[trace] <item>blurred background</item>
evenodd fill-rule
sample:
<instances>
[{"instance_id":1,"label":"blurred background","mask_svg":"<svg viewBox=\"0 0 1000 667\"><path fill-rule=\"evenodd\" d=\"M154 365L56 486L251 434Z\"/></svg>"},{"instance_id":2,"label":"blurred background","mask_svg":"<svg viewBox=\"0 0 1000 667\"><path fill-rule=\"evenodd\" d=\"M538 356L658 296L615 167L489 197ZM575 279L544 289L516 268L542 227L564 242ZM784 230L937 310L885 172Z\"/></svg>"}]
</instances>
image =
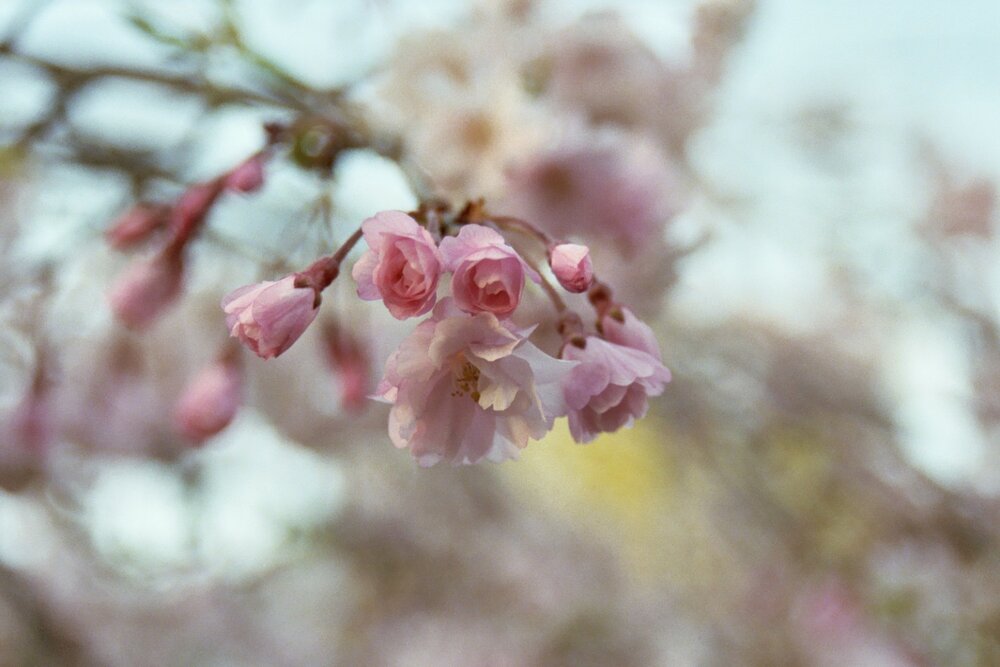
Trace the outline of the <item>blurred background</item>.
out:
<instances>
[{"instance_id":1,"label":"blurred background","mask_svg":"<svg viewBox=\"0 0 1000 667\"><path fill-rule=\"evenodd\" d=\"M1000 283L997 198L1000 172L1000 6L993 0L524 0L407 2L400 0L0 0L0 665L390 665L395 666L1000 665ZM330 251L373 213L442 197L457 205L482 195L490 206L592 246L598 273L655 329L674 380L637 426L576 446L563 425L508 464L419 469L386 436L386 407L362 400L408 327L356 298L349 278L334 283L320 322L280 360L243 357L244 402L232 425L202 444L185 441L172 422L173 407L190 377L227 348L219 299L236 286L285 274ZM137 334L114 321L105 296L124 267L154 250L165 231L152 226L124 245L108 233L137 202L165 206L242 162L280 135L258 192L221 194L186 257L183 297L152 326Z\"/></svg>"}]
</instances>

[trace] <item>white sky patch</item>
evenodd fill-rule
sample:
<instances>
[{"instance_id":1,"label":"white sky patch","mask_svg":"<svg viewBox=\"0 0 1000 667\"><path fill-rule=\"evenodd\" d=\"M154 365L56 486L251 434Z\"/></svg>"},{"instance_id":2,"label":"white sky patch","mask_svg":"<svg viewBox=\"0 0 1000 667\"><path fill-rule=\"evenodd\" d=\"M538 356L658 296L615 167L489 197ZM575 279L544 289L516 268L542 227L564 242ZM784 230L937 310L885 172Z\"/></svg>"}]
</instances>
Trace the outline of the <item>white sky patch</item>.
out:
<instances>
[{"instance_id":1,"label":"white sky patch","mask_svg":"<svg viewBox=\"0 0 1000 667\"><path fill-rule=\"evenodd\" d=\"M52 166L38 172L30 186L34 195L24 216L19 235L12 249L9 261L22 262L28 265L41 265L49 262L66 260L80 252L81 243L92 242L113 216L120 212L128 186L121 177L105 172L98 172L75 166Z\"/></svg>"},{"instance_id":2,"label":"white sky patch","mask_svg":"<svg viewBox=\"0 0 1000 667\"><path fill-rule=\"evenodd\" d=\"M136 151L152 151L171 148L183 140L203 110L202 101L197 97L180 94L155 84L124 79L105 78L86 87L75 96L69 108L68 118L75 130L104 144Z\"/></svg>"},{"instance_id":3,"label":"white sky patch","mask_svg":"<svg viewBox=\"0 0 1000 667\"><path fill-rule=\"evenodd\" d=\"M387 54L401 34L421 28L452 23L467 10L468 3L456 1L412 2L398 0L358 1L299 0L291 5L285 0L243 0L237 3L246 40L254 48L305 81L317 87L335 87L351 81L376 67Z\"/></svg>"},{"instance_id":4,"label":"white sky patch","mask_svg":"<svg viewBox=\"0 0 1000 667\"><path fill-rule=\"evenodd\" d=\"M273 563L282 553L291 533L310 531L334 516L346 502L346 476L335 461L321 456L282 437L267 421L252 410L244 409L232 426L211 442L199 456L203 464L203 484L200 491L196 537L200 558L209 570L222 577L249 576Z\"/></svg>"},{"instance_id":5,"label":"white sky patch","mask_svg":"<svg viewBox=\"0 0 1000 667\"><path fill-rule=\"evenodd\" d=\"M191 563L191 537L183 483L174 470L164 465L150 461L124 461L108 465L103 469L84 499L82 519L87 528L96 551L109 561L131 570L152 571L181 567Z\"/></svg>"},{"instance_id":6,"label":"white sky patch","mask_svg":"<svg viewBox=\"0 0 1000 667\"><path fill-rule=\"evenodd\" d=\"M713 242L685 260L680 281L671 299L672 306L686 316L702 323L722 322L733 316L770 321L786 329L808 332L824 326L830 318L831 298L822 263L812 250L787 243L783 238L758 234L745 227L731 226Z\"/></svg>"},{"instance_id":7,"label":"white sky patch","mask_svg":"<svg viewBox=\"0 0 1000 667\"><path fill-rule=\"evenodd\" d=\"M253 410L245 409L230 428L191 455L190 463L198 468L194 481L185 484L180 468L150 461L125 461L112 463L103 468L82 501L82 520L97 552L114 565L132 574L171 576L181 571L203 572L231 581L253 576L285 558L297 535L306 534L334 516L345 503L346 478L337 463L286 440Z\"/></svg>"},{"instance_id":8,"label":"white sky patch","mask_svg":"<svg viewBox=\"0 0 1000 667\"><path fill-rule=\"evenodd\" d=\"M121 3L104 0L63 0L53 2L42 10L19 40L18 47L24 53L76 68L127 63L132 68L159 69L169 51L152 41L125 21Z\"/></svg>"},{"instance_id":9,"label":"white sky patch","mask_svg":"<svg viewBox=\"0 0 1000 667\"><path fill-rule=\"evenodd\" d=\"M42 508L32 499L9 493L0 489L0 563L15 568L31 568L40 564L51 557L53 549L57 541L54 527Z\"/></svg>"},{"instance_id":10,"label":"white sky patch","mask_svg":"<svg viewBox=\"0 0 1000 667\"><path fill-rule=\"evenodd\" d=\"M15 62L7 61L0 63L0 114L0 129L20 128L36 120L49 108L55 93L55 87L40 71L31 66Z\"/></svg>"},{"instance_id":11,"label":"white sky patch","mask_svg":"<svg viewBox=\"0 0 1000 667\"><path fill-rule=\"evenodd\" d=\"M955 485L975 478L986 458L986 445L983 434L971 410L970 360L960 332L954 324L946 321L913 320L903 323L887 343L883 359L887 388L897 405L896 417L905 454L914 465L942 484Z\"/></svg>"},{"instance_id":12,"label":"white sky patch","mask_svg":"<svg viewBox=\"0 0 1000 667\"><path fill-rule=\"evenodd\" d=\"M352 150L344 153L337 164L334 184L335 226L344 229L353 229L364 220L380 211L389 210L414 210L418 203L400 167L389 159L382 157L370 150Z\"/></svg>"}]
</instances>

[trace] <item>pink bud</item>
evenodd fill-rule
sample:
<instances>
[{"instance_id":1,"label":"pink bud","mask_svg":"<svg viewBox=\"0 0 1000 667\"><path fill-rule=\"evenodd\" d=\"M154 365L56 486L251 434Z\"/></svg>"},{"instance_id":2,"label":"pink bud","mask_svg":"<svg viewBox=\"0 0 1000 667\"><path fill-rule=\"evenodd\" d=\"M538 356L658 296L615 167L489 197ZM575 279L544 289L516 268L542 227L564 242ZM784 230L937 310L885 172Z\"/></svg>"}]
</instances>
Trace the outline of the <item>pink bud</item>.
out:
<instances>
[{"instance_id":1,"label":"pink bud","mask_svg":"<svg viewBox=\"0 0 1000 667\"><path fill-rule=\"evenodd\" d=\"M165 209L161 206L141 203L134 206L117 218L105 232L105 237L110 246L118 250L124 250L148 238L165 220Z\"/></svg>"},{"instance_id":2,"label":"pink bud","mask_svg":"<svg viewBox=\"0 0 1000 667\"><path fill-rule=\"evenodd\" d=\"M183 267L180 255L175 253L161 253L152 257L136 260L119 276L109 290L108 297L112 310L119 321L129 328L139 330L148 326L180 295L182 285Z\"/></svg>"},{"instance_id":3,"label":"pink bud","mask_svg":"<svg viewBox=\"0 0 1000 667\"><path fill-rule=\"evenodd\" d=\"M248 159L231 171L225 181L225 185L228 189L245 193L251 193L261 188L264 182L264 158L260 153Z\"/></svg>"},{"instance_id":4,"label":"pink bud","mask_svg":"<svg viewBox=\"0 0 1000 667\"><path fill-rule=\"evenodd\" d=\"M341 405L347 411L356 413L361 411L367 403L371 381L371 363L368 351L363 341L336 325L329 325L325 332L328 360L332 369L336 372L341 391Z\"/></svg>"},{"instance_id":5,"label":"pink bud","mask_svg":"<svg viewBox=\"0 0 1000 667\"><path fill-rule=\"evenodd\" d=\"M52 437L55 424L51 401L46 391L36 388L25 396L9 417L7 426L9 430L3 433L4 437L10 440L10 447L15 448L20 448L21 453L28 455L39 455L43 454Z\"/></svg>"},{"instance_id":6,"label":"pink bud","mask_svg":"<svg viewBox=\"0 0 1000 667\"><path fill-rule=\"evenodd\" d=\"M174 415L175 426L184 437L194 442L199 443L223 430L233 419L242 402L242 390L243 378L240 369L235 361L219 360L205 367L187 384L175 406Z\"/></svg>"},{"instance_id":7,"label":"pink bud","mask_svg":"<svg viewBox=\"0 0 1000 667\"><path fill-rule=\"evenodd\" d=\"M192 231L205 217L221 191L221 185L217 180L212 182L197 184L189 187L179 199L173 208L171 222L174 233L180 237L187 237Z\"/></svg>"},{"instance_id":8,"label":"pink bud","mask_svg":"<svg viewBox=\"0 0 1000 667\"><path fill-rule=\"evenodd\" d=\"M292 274L279 280L244 286L232 292L224 298L221 305L226 314L226 320L231 336L238 338L260 357L267 359L278 356L288 349L302 334L315 318L319 305L316 291L310 287L295 287L296 275Z\"/></svg>"},{"instance_id":9,"label":"pink bud","mask_svg":"<svg viewBox=\"0 0 1000 667\"><path fill-rule=\"evenodd\" d=\"M593 280L593 269L588 247L581 245L568 243L564 243L556 246L551 250L549 261L553 272L562 287L571 292L578 293L585 292L590 286Z\"/></svg>"}]
</instances>

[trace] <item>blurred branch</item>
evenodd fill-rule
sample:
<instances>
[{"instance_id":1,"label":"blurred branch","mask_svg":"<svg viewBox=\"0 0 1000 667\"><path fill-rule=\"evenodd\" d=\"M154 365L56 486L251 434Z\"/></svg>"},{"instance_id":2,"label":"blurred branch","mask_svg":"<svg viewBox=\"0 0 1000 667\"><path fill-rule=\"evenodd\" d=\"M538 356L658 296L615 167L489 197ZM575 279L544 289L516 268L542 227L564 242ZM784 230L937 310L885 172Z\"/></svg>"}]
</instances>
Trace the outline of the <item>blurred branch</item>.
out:
<instances>
[{"instance_id":1,"label":"blurred branch","mask_svg":"<svg viewBox=\"0 0 1000 667\"><path fill-rule=\"evenodd\" d=\"M221 36L227 44L232 46L246 59L259 69L288 87L303 93L312 92L310 87L269 58L250 47L243 37L238 25L235 9L232 0L221 0L224 20L221 31Z\"/></svg>"},{"instance_id":2,"label":"blurred branch","mask_svg":"<svg viewBox=\"0 0 1000 667\"><path fill-rule=\"evenodd\" d=\"M0 56L24 63L43 70L60 89L61 93L73 93L86 85L99 79L111 77L124 78L167 86L179 91L197 94L203 97L210 106L218 106L229 103L260 103L302 109L300 105L282 97L262 93L242 88L234 88L216 85L201 77L192 78L124 67L104 66L83 69L64 66L15 51L10 44L1 44L0 49Z\"/></svg>"}]
</instances>

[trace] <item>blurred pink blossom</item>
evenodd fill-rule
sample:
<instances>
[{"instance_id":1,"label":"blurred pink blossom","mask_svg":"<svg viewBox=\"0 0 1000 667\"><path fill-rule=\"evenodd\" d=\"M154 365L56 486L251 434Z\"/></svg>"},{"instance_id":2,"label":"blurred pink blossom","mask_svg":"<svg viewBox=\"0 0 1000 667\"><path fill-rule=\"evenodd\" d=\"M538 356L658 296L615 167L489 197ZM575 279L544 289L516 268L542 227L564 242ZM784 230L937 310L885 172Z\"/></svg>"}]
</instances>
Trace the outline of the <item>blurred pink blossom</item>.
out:
<instances>
[{"instance_id":1,"label":"blurred pink blossom","mask_svg":"<svg viewBox=\"0 0 1000 667\"><path fill-rule=\"evenodd\" d=\"M451 299L442 300L435 308L432 317L421 323L390 357L376 393L378 398L393 404L389 421L389 434L396 447L409 449L421 467L445 461L455 464L472 464L485 459L497 462L514 458L530 439L539 439L550 429L555 417L565 414L561 383L574 365L548 356L524 338L523 334L497 319L492 313L482 312L471 316L460 312Z\"/></svg>"},{"instance_id":2,"label":"blurred pink blossom","mask_svg":"<svg viewBox=\"0 0 1000 667\"><path fill-rule=\"evenodd\" d=\"M286 351L302 334L314 319L318 311L317 291L308 287L295 287L296 275L292 274L277 281L267 281L238 288L224 298L221 305L226 314L226 322L232 336L238 338L257 355L265 359L275 357Z\"/></svg>"},{"instance_id":3,"label":"blurred pink blossom","mask_svg":"<svg viewBox=\"0 0 1000 667\"><path fill-rule=\"evenodd\" d=\"M614 137L586 144L568 144L523 160L508 172L508 199L504 206L517 216L534 222L554 236L595 236L612 241L620 252L634 254L659 237L664 223L674 214L677 204L677 179L664 156L644 143L623 137Z\"/></svg>"},{"instance_id":4,"label":"blurred pink blossom","mask_svg":"<svg viewBox=\"0 0 1000 667\"><path fill-rule=\"evenodd\" d=\"M172 230L177 238L184 240L197 228L204 219L223 189L220 179L209 182L192 185L180 197L172 210L170 222Z\"/></svg>"},{"instance_id":5,"label":"blurred pink blossom","mask_svg":"<svg viewBox=\"0 0 1000 667\"><path fill-rule=\"evenodd\" d=\"M435 304L437 286L442 267L442 259L431 235L410 216L400 211L383 211L365 221L362 226L364 237L370 248L353 267L352 275L358 284L358 295L365 300L382 299L390 313L399 320L426 314Z\"/></svg>"},{"instance_id":6,"label":"blurred pink blossom","mask_svg":"<svg viewBox=\"0 0 1000 667\"><path fill-rule=\"evenodd\" d=\"M361 412L370 393L371 373L371 363L369 349L361 338L353 334L349 328L336 325L330 325L325 328L324 335L328 362L336 373L341 392L341 406L349 412Z\"/></svg>"},{"instance_id":7,"label":"blurred pink blossom","mask_svg":"<svg viewBox=\"0 0 1000 667\"><path fill-rule=\"evenodd\" d=\"M456 306L469 313L489 312L502 319L512 314L520 302L526 272L537 283L540 279L536 272L526 265L514 249L507 244L499 233L482 225L471 224L463 227L457 237L448 237L442 240L440 248L447 269L454 272L452 280L452 289Z\"/></svg>"},{"instance_id":8,"label":"blurred pink blossom","mask_svg":"<svg viewBox=\"0 0 1000 667\"><path fill-rule=\"evenodd\" d=\"M166 221L166 207L144 203L140 203L135 205L116 219L106 231L105 237L109 245L118 250L123 250L133 246L145 240Z\"/></svg>"},{"instance_id":9,"label":"blurred pink blossom","mask_svg":"<svg viewBox=\"0 0 1000 667\"><path fill-rule=\"evenodd\" d=\"M260 189L264 183L264 167L265 155L257 154L252 156L231 171L225 181L225 187L238 192L251 193Z\"/></svg>"},{"instance_id":10,"label":"blurred pink blossom","mask_svg":"<svg viewBox=\"0 0 1000 667\"><path fill-rule=\"evenodd\" d=\"M174 415L175 426L184 437L194 442L199 443L223 430L232 421L242 402L243 376L238 364L233 359L223 359L214 362L201 369L186 386L175 406Z\"/></svg>"},{"instance_id":11,"label":"blurred pink blossom","mask_svg":"<svg viewBox=\"0 0 1000 667\"><path fill-rule=\"evenodd\" d=\"M139 330L148 326L170 305L177 299L181 292L183 275L183 263L179 254L174 252L167 252L134 261L113 283L108 294L109 303L117 319L129 328Z\"/></svg>"}]
</instances>

